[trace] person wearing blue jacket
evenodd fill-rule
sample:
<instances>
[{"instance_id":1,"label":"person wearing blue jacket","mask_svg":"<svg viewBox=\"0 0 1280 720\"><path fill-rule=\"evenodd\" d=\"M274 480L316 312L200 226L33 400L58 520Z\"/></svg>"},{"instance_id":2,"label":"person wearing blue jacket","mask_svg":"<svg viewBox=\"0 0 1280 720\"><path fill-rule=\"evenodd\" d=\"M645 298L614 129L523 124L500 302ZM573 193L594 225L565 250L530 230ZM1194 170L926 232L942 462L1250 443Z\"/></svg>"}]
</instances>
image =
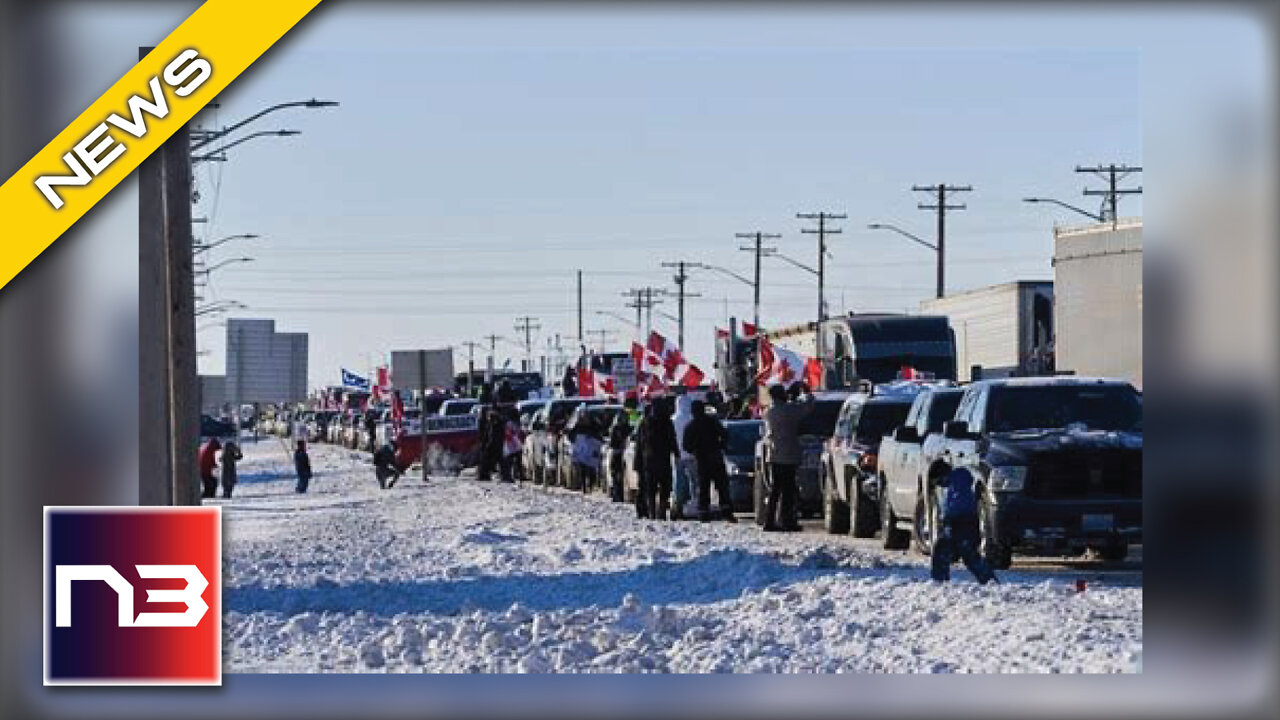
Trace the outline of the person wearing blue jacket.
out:
<instances>
[{"instance_id":1,"label":"person wearing blue jacket","mask_svg":"<svg viewBox=\"0 0 1280 720\"><path fill-rule=\"evenodd\" d=\"M966 469L956 468L936 482L942 490L939 511L939 525L932 552L931 576L933 580L941 582L949 581L951 564L958 558L962 561L980 584L996 579L994 574L981 555L981 534L978 514L979 510L975 493L972 474Z\"/></svg>"}]
</instances>

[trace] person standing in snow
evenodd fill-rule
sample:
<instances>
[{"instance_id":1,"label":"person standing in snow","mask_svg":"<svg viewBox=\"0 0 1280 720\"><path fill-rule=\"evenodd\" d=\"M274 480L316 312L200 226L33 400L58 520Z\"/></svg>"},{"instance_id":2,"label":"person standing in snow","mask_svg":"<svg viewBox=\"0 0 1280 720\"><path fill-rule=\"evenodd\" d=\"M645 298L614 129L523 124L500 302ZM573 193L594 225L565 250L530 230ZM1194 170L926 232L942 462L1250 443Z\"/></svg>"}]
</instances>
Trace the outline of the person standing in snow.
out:
<instances>
[{"instance_id":1,"label":"person standing in snow","mask_svg":"<svg viewBox=\"0 0 1280 720\"><path fill-rule=\"evenodd\" d=\"M395 441L393 440L382 446L374 453L372 461L375 467L375 476L381 488L386 489L394 486L401 474L396 464L395 453Z\"/></svg>"},{"instance_id":2,"label":"person standing in snow","mask_svg":"<svg viewBox=\"0 0 1280 720\"><path fill-rule=\"evenodd\" d=\"M651 519L664 520L668 518L674 463L679 461L680 450L671 416L673 412L669 398L658 398L653 403L653 409L644 436L644 445L640 448L644 453L645 484L641 493L647 495L645 502Z\"/></svg>"},{"instance_id":3,"label":"person standing in snow","mask_svg":"<svg viewBox=\"0 0 1280 720\"><path fill-rule=\"evenodd\" d=\"M377 422L376 417L371 411L365 415L365 429L368 436L368 450L372 453L376 451L377 447L376 433L377 427Z\"/></svg>"},{"instance_id":4,"label":"person standing in snow","mask_svg":"<svg viewBox=\"0 0 1280 720\"><path fill-rule=\"evenodd\" d=\"M230 499L237 480L236 464L243 457L237 443L233 440L229 440L223 447L221 458L221 485L224 498Z\"/></svg>"},{"instance_id":5,"label":"person standing in snow","mask_svg":"<svg viewBox=\"0 0 1280 720\"><path fill-rule=\"evenodd\" d=\"M294 455L295 470L298 478L296 488L296 492L301 493L307 492L312 475L312 471L309 456L307 452L305 440L297 440Z\"/></svg>"},{"instance_id":6,"label":"person standing in snow","mask_svg":"<svg viewBox=\"0 0 1280 720\"><path fill-rule=\"evenodd\" d=\"M978 514L978 508L971 474L967 469L956 468L938 480L937 484L943 491L939 515L940 523L931 556L931 576L936 581L945 582L950 580L950 568L955 559L961 559L979 583L984 584L995 579L994 573L986 563L980 552L981 535Z\"/></svg>"},{"instance_id":7,"label":"person standing in snow","mask_svg":"<svg viewBox=\"0 0 1280 720\"><path fill-rule=\"evenodd\" d=\"M501 466L501 480L508 483L515 482L517 475L517 468L522 450L522 441L519 415L514 406L504 407L505 422L503 432L503 454Z\"/></svg>"},{"instance_id":8,"label":"person standing in snow","mask_svg":"<svg viewBox=\"0 0 1280 720\"><path fill-rule=\"evenodd\" d=\"M610 490L611 499L615 502L622 502L624 498L624 490L623 475L625 469L624 464L624 456L627 443L635 426L639 420L638 402L634 396L626 398L622 412L618 413L609 430L609 455L608 459L610 474L612 480Z\"/></svg>"},{"instance_id":9,"label":"person standing in snow","mask_svg":"<svg viewBox=\"0 0 1280 720\"><path fill-rule=\"evenodd\" d=\"M802 458L802 448L799 436L800 423L814 408L814 398L801 387L796 388L797 402L789 402L791 393L779 383L769 386L770 405L764 413L764 440L769 451L771 486L765 506L764 531L798 531L800 527L796 518L798 491L796 480L797 471Z\"/></svg>"},{"instance_id":10,"label":"person standing in snow","mask_svg":"<svg viewBox=\"0 0 1280 720\"><path fill-rule=\"evenodd\" d=\"M713 482L718 497L722 516L728 523L737 523L732 511L724 453L728 440L728 435L723 425L718 419L707 414L705 402L695 400L691 406L692 418L682 436L684 450L691 453L695 459L699 488L698 500L699 518L703 523L710 520L710 492Z\"/></svg>"},{"instance_id":11,"label":"person standing in snow","mask_svg":"<svg viewBox=\"0 0 1280 720\"><path fill-rule=\"evenodd\" d=\"M576 368L571 366L566 368L561 384L562 397L576 397L578 393L576 378Z\"/></svg>"},{"instance_id":12,"label":"person standing in snow","mask_svg":"<svg viewBox=\"0 0 1280 720\"><path fill-rule=\"evenodd\" d=\"M649 512L647 486L647 474L644 463L645 455L644 449L647 443L647 437L653 412L653 404L651 400L644 408L640 419L637 423L635 431L636 441L633 462L633 470L636 475L638 488L635 494L635 503L637 518L649 518Z\"/></svg>"},{"instance_id":13,"label":"person standing in snow","mask_svg":"<svg viewBox=\"0 0 1280 720\"><path fill-rule=\"evenodd\" d=\"M675 471L674 498L671 513L671 520L680 520L684 518L684 508L691 498L693 485L697 470L694 457L683 444L684 434L693 417L691 409L694 398L687 394L681 394L675 398L676 407L673 419L673 428L680 447L679 457Z\"/></svg>"},{"instance_id":14,"label":"person standing in snow","mask_svg":"<svg viewBox=\"0 0 1280 720\"><path fill-rule=\"evenodd\" d=\"M217 454L222 446L216 437L211 437L200 450L198 458L198 464L202 485L202 498L211 498L216 497L218 481L214 473L217 463Z\"/></svg>"}]
</instances>

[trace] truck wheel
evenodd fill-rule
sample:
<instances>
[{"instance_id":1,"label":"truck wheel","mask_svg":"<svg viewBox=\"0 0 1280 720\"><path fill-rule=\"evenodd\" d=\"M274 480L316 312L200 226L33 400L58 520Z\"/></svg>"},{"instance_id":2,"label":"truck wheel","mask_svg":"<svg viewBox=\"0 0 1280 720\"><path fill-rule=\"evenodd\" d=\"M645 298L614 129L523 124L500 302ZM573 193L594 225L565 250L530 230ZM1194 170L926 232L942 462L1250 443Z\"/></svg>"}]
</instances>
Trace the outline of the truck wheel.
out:
<instances>
[{"instance_id":1,"label":"truck wheel","mask_svg":"<svg viewBox=\"0 0 1280 720\"><path fill-rule=\"evenodd\" d=\"M1012 549L1008 544L995 537L993 524L990 520L991 509L984 492L979 501L979 515L982 549L982 554L988 566L993 570L1006 570L1012 565Z\"/></svg>"},{"instance_id":2,"label":"truck wheel","mask_svg":"<svg viewBox=\"0 0 1280 720\"><path fill-rule=\"evenodd\" d=\"M852 518L852 529L854 537L861 538L873 538L879 528L879 520L876 506L862 492L860 479L855 478L850 487L850 494L853 507Z\"/></svg>"},{"instance_id":3,"label":"truck wheel","mask_svg":"<svg viewBox=\"0 0 1280 720\"><path fill-rule=\"evenodd\" d=\"M932 525L928 506L924 496L921 492L917 498L913 521L913 540L915 548L921 555L930 556L932 549Z\"/></svg>"},{"instance_id":4,"label":"truck wheel","mask_svg":"<svg viewBox=\"0 0 1280 720\"><path fill-rule=\"evenodd\" d=\"M897 519L893 512L889 499L886 485L882 481L881 502L881 519L882 545L884 549L895 550L905 550L910 546L911 532L897 529Z\"/></svg>"},{"instance_id":5,"label":"truck wheel","mask_svg":"<svg viewBox=\"0 0 1280 720\"><path fill-rule=\"evenodd\" d=\"M824 464L820 473L823 498L823 506L824 526L827 533L838 535L848 534L850 521L849 505L838 498L834 489L827 466Z\"/></svg>"}]
</instances>

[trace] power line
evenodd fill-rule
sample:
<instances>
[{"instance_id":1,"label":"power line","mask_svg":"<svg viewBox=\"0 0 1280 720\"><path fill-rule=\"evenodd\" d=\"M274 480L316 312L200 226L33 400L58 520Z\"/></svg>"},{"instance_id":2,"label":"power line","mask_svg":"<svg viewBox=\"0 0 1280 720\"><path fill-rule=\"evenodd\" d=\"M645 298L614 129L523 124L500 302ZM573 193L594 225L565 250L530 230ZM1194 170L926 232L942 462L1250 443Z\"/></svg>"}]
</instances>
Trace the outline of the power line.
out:
<instances>
[{"instance_id":1,"label":"power line","mask_svg":"<svg viewBox=\"0 0 1280 720\"><path fill-rule=\"evenodd\" d=\"M637 314L636 327L640 327L642 315L645 323L645 339L652 333L652 311L654 306L662 302L662 300L654 297L655 293L663 295L662 289L651 286L646 286L639 288L633 288L623 293L624 296L633 298L632 302L626 304L626 306L635 308Z\"/></svg>"}]
</instances>

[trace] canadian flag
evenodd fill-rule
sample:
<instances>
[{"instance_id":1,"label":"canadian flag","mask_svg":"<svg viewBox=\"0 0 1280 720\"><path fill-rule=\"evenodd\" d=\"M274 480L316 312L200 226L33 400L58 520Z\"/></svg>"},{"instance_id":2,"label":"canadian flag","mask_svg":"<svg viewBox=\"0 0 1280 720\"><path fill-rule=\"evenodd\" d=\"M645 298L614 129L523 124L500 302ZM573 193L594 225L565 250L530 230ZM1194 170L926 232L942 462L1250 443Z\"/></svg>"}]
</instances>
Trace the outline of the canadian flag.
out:
<instances>
[{"instance_id":1,"label":"canadian flag","mask_svg":"<svg viewBox=\"0 0 1280 720\"><path fill-rule=\"evenodd\" d=\"M749 338L757 336L759 333L759 327L755 324L743 321L743 334L744 338Z\"/></svg>"},{"instance_id":2,"label":"canadian flag","mask_svg":"<svg viewBox=\"0 0 1280 720\"><path fill-rule=\"evenodd\" d=\"M657 375L646 375L641 377L637 392L638 396L641 400L646 400L663 395L666 391L666 385Z\"/></svg>"},{"instance_id":3,"label":"canadian flag","mask_svg":"<svg viewBox=\"0 0 1280 720\"><path fill-rule=\"evenodd\" d=\"M664 370L664 377L668 380L674 379L676 370L686 363L679 347L675 344L656 332L651 332L647 345L648 351L658 356L661 360L661 365Z\"/></svg>"},{"instance_id":4,"label":"canadian flag","mask_svg":"<svg viewBox=\"0 0 1280 720\"><path fill-rule=\"evenodd\" d=\"M759 370L755 383L763 385L778 383L788 386L798 381L803 381L812 389L817 389L820 385L822 367L817 358L809 357L793 351L773 346L767 339L762 337L759 344L760 360Z\"/></svg>"},{"instance_id":5,"label":"canadian flag","mask_svg":"<svg viewBox=\"0 0 1280 720\"><path fill-rule=\"evenodd\" d=\"M729 338L729 331L718 327L715 328L716 338L718 339L725 338Z\"/></svg>"},{"instance_id":6,"label":"canadian flag","mask_svg":"<svg viewBox=\"0 0 1280 720\"><path fill-rule=\"evenodd\" d=\"M652 351L647 347L634 342L632 343L632 357L638 376L643 376L647 374L664 374L662 359L661 355Z\"/></svg>"},{"instance_id":7,"label":"canadian flag","mask_svg":"<svg viewBox=\"0 0 1280 720\"><path fill-rule=\"evenodd\" d=\"M680 373L678 383L686 387L696 387L702 384L705 378L705 374L700 369L695 366L690 364L683 367L683 371Z\"/></svg>"},{"instance_id":8,"label":"canadian flag","mask_svg":"<svg viewBox=\"0 0 1280 720\"><path fill-rule=\"evenodd\" d=\"M601 396L608 396L616 394L616 385L614 377L608 374L592 372L593 386L594 394Z\"/></svg>"}]
</instances>

